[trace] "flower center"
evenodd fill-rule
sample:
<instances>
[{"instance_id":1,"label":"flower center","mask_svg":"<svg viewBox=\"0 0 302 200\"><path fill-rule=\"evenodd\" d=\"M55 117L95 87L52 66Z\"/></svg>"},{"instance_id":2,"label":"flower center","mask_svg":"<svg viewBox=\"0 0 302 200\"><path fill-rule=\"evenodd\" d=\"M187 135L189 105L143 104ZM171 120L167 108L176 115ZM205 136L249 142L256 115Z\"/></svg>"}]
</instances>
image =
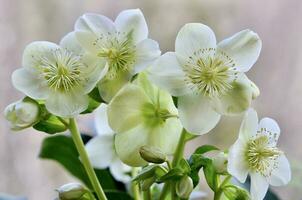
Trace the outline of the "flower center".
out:
<instances>
[{"instance_id":1,"label":"flower center","mask_svg":"<svg viewBox=\"0 0 302 200\"><path fill-rule=\"evenodd\" d=\"M101 34L101 36L92 44L98 48L98 56L107 59L107 60L109 64L109 69L107 73L107 78L111 79L115 78L118 72L123 71L130 71L132 68L135 62L135 46L133 42L132 32L128 33L129 34L119 32L115 32L114 34L110 33L106 34Z\"/></svg>"},{"instance_id":2,"label":"flower center","mask_svg":"<svg viewBox=\"0 0 302 200\"><path fill-rule=\"evenodd\" d=\"M186 62L183 67L186 74L186 81L193 90L195 92L198 94L202 94L206 96L212 97L216 97L226 93L226 92L232 88L231 84L236 78L237 73L234 61L228 56L224 53L211 48L208 49L201 49L193 53Z\"/></svg>"},{"instance_id":3,"label":"flower center","mask_svg":"<svg viewBox=\"0 0 302 200\"><path fill-rule=\"evenodd\" d=\"M52 89L59 91L64 92L68 91L72 89L76 86L78 86L83 79L82 74L83 70L86 66L80 62L81 57L76 55L69 51L65 49L57 49L53 51L51 55L47 57L43 56L40 58L42 75L47 82L48 86Z\"/></svg>"},{"instance_id":4,"label":"flower center","mask_svg":"<svg viewBox=\"0 0 302 200\"><path fill-rule=\"evenodd\" d=\"M277 158L283 153L279 149L270 145L269 144L269 139L266 135L262 135L248 142L245 154L248 165L250 169L256 172L260 173L264 176L270 176L273 169L277 168Z\"/></svg>"}]
</instances>

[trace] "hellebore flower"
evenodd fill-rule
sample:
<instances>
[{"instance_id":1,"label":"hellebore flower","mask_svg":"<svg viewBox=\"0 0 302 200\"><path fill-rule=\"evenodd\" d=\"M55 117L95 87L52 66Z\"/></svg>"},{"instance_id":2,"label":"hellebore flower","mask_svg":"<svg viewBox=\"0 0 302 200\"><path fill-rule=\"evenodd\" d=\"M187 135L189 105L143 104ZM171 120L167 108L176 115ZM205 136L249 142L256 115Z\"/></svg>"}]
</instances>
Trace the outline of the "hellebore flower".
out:
<instances>
[{"instance_id":1,"label":"hellebore flower","mask_svg":"<svg viewBox=\"0 0 302 200\"><path fill-rule=\"evenodd\" d=\"M250 105L251 99L259 95L259 89L245 76L244 72L248 71L256 61L260 53L261 47L261 42L257 34L249 30L241 31L217 44L215 36L213 32L208 26L197 23L190 23L181 28L177 36L175 44L175 52L168 52L161 56L149 69L150 79L160 87L167 90L174 96L178 97L179 116L184 127L190 132L196 134L205 134L215 127L219 120L221 115L228 115L240 113L246 110Z\"/></svg>"},{"instance_id":2,"label":"hellebore flower","mask_svg":"<svg viewBox=\"0 0 302 200\"><path fill-rule=\"evenodd\" d=\"M106 76L102 79L98 85L102 97L105 101L109 102L119 89L129 81L134 74L140 72L153 62L160 54L159 46L157 42L148 38L148 28L144 17L142 13L139 9L124 10L119 14L114 22L105 16L94 14L85 14L78 19L75 25L76 36L83 47L89 52L100 58L105 59L109 66Z\"/></svg>"},{"instance_id":3,"label":"hellebore flower","mask_svg":"<svg viewBox=\"0 0 302 200\"><path fill-rule=\"evenodd\" d=\"M116 180L120 181L124 183L129 183L131 179L130 175L131 171L131 167L124 164L118 157L114 145L114 139L115 135L114 131L110 128L108 124L107 111L107 105L103 104L96 110L95 117L95 123L97 135L88 142L85 147L91 162L94 168L104 169L105 168L109 168L110 172Z\"/></svg>"},{"instance_id":4,"label":"hellebore flower","mask_svg":"<svg viewBox=\"0 0 302 200\"><path fill-rule=\"evenodd\" d=\"M258 119L256 111L252 109L249 109L240 127L239 137L229 150L228 161L228 172L235 177L241 182L245 182L248 174L250 174L251 180L251 187L250 192L253 200L262 200L267 192L269 185L278 186L287 184L291 178L291 172L289 163L283 152L276 147L277 141L280 134L280 130L278 124L272 119L268 118L264 118L258 123Z\"/></svg>"},{"instance_id":5,"label":"hellebore flower","mask_svg":"<svg viewBox=\"0 0 302 200\"><path fill-rule=\"evenodd\" d=\"M108 118L110 126L117 134L115 138L115 145L117 154L123 162L131 166L142 166L148 163L142 159L139 153L141 147L146 145L155 147L161 150L165 154L169 154L173 153L176 147L182 128L181 124L177 116L177 110L174 105L172 98L168 93L157 88L150 83L145 74L140 74L134 83L130 83L122 88L112 100L109 105L108 110Z\"/></svg>"},{"instance_id":6,"label":"hellebore flower","mask_svg":"<svg viewBox=\"0 0 302 200\"><path fill-rule=\"evenodd\" d=\"M86 109L88 105L88 94L96 85L96 84L102 77L103 68L99 66L106 63L97 63L96 59L90 55L85 53L77 41L73 32L66 35L60 42L60 46L51 42L41 41L34 42L30 44L25 48L23 56L23 67L14 71L12 78L13 84L17 89L34 99L45 100L45 104L48 111L58 116L65 117L73 117Z\"/></svg>"}]
</instances>

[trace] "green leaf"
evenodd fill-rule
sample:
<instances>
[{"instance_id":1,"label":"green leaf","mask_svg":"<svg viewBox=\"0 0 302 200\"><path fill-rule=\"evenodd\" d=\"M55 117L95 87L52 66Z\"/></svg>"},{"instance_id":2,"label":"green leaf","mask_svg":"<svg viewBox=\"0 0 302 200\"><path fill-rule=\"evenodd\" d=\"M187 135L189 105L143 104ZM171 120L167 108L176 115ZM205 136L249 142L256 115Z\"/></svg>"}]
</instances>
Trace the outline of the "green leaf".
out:
<instances>
[{"instance_id":1,"label":"green leaf","mask_svg":"<svg viewBox=\"0 0 302 200\"><path fill-rule=\"evenodd\" d=\"M166 172L161 166L157 165L150 165L146 167L141 170L133 180L134 181L142 181L151 177L158 177L158 178L164 175L165 173L166 175Z\"/></svg>"},{"instance_id":2,"label":"green leaf","mask_svg":"<svg viewBox=\"0 0 302 200\"><path fill-rule=\"evenodd\" d=\"M206 180L209 186L213 191L217 191L218 187L217 176L217 172L216 174L215 168L212 163L212 161L208 163L206 163L208 164L204 166L203 169Z\"/></svg>"},{"instance_id":3,"label":"green leaf","mask_svg":"<svg viewBox=\"0 0 302 200\"><path fill-rule=\"evenodd\" d=\"M105 102L100 95L99 90L96 86L92 91L88 94L90 98L91 98L95 101L99 102L100 103L104 103Z\"/></svg>"},{"instance_id":4,"label":"green leaf","mask_svg":"<svg viewBox=\"0 0 302 200\"><path fill-rule=\"evenodd\" d=\"M89 104L87 109L80 114L84 114L91 113L97 108L98 108L101 103L97 101L90 97L89 98Z\"/></svg>"},{"instance_id":5,"label":"green leaf","mask_svg":"<svg viewBox=\"0 0 302 200\"><path fill-rule=\"evenodd\" d=\"M179 168L183 170L183 173L187 174L188 173L191 171L191 168L188 162L186 162L188 161L182 158L179 163Z\"/></svg>"},{"instance_id":6,"label":"green leaf","mask_svg":"<svg viewBox=\"0 0 302 200\"><path fill-rule=\"evenodd\" d=\"M177 180L181 178L184 174L183 170L179 168L174 168L172 169L171 169L168 173L163 176L159 178L157 182L164 182L168 180Z\"/></svg>"},{"instance_id":7,"label":"green leaf","mask_svg":"<svg viewBox=\"0 0 302 200\"><path fill-rule=\"evenodd\" d=\"M40 152L39 157L45 159L50 159L56 161L61 164L64 168L74 176L81 180L88 188L92 188L89 179L85 170L79 158L79 155L71 137L60 135L55 136L44 138ZM115 189L116 187L115 182L110 173L109 170L103 170L97 169L95 171L103 188L106 189Z\"/></svg>"},{"instance_id":8,"label":"green leaf","mask_svg":"<svg viewBox=\"0 0 302 200\"><path fill-rule=\"evenodd\" d=\"M199 147L195 150L194 154L202 154L206 153L210 151L218 150L220 149L212 145L204 145Z\"/></svg>"},{"instance_id":9,"label":"green leaf","mask_svg":"<svg viewBox=\"0 0 302 200\"><path fill-rule=\"evenodd\" d=\"M49 134L53 134L66 131L67 129L67 128L56 116L52 115L49 114L49 115L33 126L33 128L39 131L41 131Z\"/></svg>"}]
</instances>

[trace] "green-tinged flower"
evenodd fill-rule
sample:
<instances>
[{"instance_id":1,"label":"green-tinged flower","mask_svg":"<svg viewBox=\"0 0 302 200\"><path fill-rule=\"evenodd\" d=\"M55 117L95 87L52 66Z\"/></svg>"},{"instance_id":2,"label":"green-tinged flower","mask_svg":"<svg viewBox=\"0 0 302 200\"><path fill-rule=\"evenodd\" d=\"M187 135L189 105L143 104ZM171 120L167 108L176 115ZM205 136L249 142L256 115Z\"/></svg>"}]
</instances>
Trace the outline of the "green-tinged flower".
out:
<instances>
[{"instance_id":1,"label":"green-tinged flower","mask_svg":"<svg viewBox=\"0 0 302 200\"><path fill-rule=\"evenodd\" d=\"M117 134L115 138L115 145L117 153L121 160L127 164L133 166L142 166L148 163L142 159L139 153L140 148L146 145L156 147L166 154L174 153L182 128L181 124L177 116L177 110L173 103L172 97L166 92L158 89L149 82L145 74L140 74L134 83L130 83L122 88L109 104L108 111L108 117L110 126Z\"/></svg>"},{"instance_id":2,"label":"green-tinged flower","mask_svg":"<svg viewBox=\"0 0 302 200\"><path fill-rule=\"evenodd\" d=\"M23 67L13 72L12 79L13 83L16 88L24 93L31 98L41 100L45 100L45 104L48 111L58 116L65 117L72 117L80 113L86 109L88 105L88 94L96 85L96 84L104 74L102 72L107 71L104 67L106 63L97 61L92 55L85 53L77 41L73 32L67 35L61 40L60 45L44 41L39 41L31 43L25 48L23 56Z\"/></svg>"},{"instance_id":3,"label":"green-tinged flower","mask_svg":"<svg viewBox=\"0 0 302 200\"><path fill-rule=\"evenodd\" d=\"M75 31L78 39L82 46L89 52L102 59L106 60L109 66L108 71L104 79L101 80L98 86L102 97L105 101L109 102L119 89L129 81L133 75L141 71L150 65L160 54L159 46L156 42L148 38L148 28L144 17L142 13L139 9L132 9L130 10L125 10L118 15L114 22L110 19L102 15L92 14L85 14L78 19L75 25Z\"/></svg>"},{"instance_id":4,"label":"green-tinged flower","mask_svg":"<svg viewBox=\"0 0 302 200\"><path fill-rule=\"evenodd\" d=\"M183 199L187 199L189 198L191 193L192 193L194 187L192 179L188 176L185 176L180 179L180 180L176 182L176 192L179 197Z\"/></svg>"},{"instance_id":5,"label":"green-tinged flower","mask_svg":"<svg viewBox=\"0 0 302 200\"><path fill-rule=\"evenodd\" d=\"M78 183L70 183L66 184L57 189L57 190L59 194L59 199L62 200L75 200L75 199L79 200L83 199L84 200L92 200L95 198L88 198L92 196L90 195L89 194L89 190L80 184Z\"/></svg>"},{"instance_id":6,"label":"green-tinged flower","mask_svg":"<svg viewBox=\"0 0 302 200\"><path fill-rule=\"evenodd\" d=\"M227 171L227 164L228 158L227 154L223 152L219 152L218 154L213 157L213 163L215 170L219 173L226 173Z\"/></svg>"},{"instance_id":7,"label":"green-tinged flower","mask_svg":"<svg viewBox=\"0 0 302 200\"><path fill-rule=\"evenodd\" d=\"M39 121L39 118L40 112L38 103L32 100L28 99L24 99L18 101L11 104L6 107L4 113L5 117L10 123L10 125L11 129L16 131L24 129L30 127Z\"/></svg>"},{"instance_id":8,"label":"green-tinged flower","mask_svg":"<svg viewBox=\"0 0 302 200\"><path fill-rule=\"evenodd\" d=\"M239 137L230 149L228 161L228 172L235 177L241 182L245 182L247 175L250 174L251 180L251 189L250 191L252 200L262 200L266 194L269 184L275 186L279 186L287 184L291 178L291 172L289 163L283 152L276 147L277 141L280 134L280 129L277 123L272 119L268 118L264 118L258 123L258 117L256 111L252 109L249 109L241 125Z\"/></svg>"},{"instance_id":9,"label":"green-tinged flower","mask_svg":"<svg viewBox=\"0 0 302 200\"><path fill-rule=\"evenodd\" d=\"M246 110L250 105L252 99L259 95L259 89L245 76L244 72L248 71L256 61L260 53L261 47L261 42L257 34L249 30L242 31L229 38L228 38L217 44L215 36L213 32L208 26L197 23L191 23L185 25L179 32L176 39L175 48L175 52L169 52L161 56L154 65L149 68L150 78L159 86L167 90L174 96L178 96L178 101L179 115L183 125L189 132L196 134L204 134L210 131L218 122L222 114L227 115L240 113Z\"/></svg>"}]
</instances>

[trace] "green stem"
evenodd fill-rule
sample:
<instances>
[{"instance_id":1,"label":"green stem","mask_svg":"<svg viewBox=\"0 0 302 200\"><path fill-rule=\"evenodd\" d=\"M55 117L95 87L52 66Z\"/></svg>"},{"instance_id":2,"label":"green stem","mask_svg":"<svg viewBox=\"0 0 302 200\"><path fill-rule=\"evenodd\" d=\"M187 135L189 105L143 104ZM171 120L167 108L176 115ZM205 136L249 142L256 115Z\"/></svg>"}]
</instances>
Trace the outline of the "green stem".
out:
<instances>
[{"instance_id":1,"label":"green stem","mask_svg":"<svg viewBox=\"0 0 302 200\"><path fill-rule=\"evenodd\" d=\"M143 192L144 200L151 200L152 199L151 196L151 192L149 188L148 190Z\"/></svg>"},{"instance_id":2,"label":"green stem","mask_svg":"<svg viewBox=\"0 0 302 200\"><path fill-rule=\"evenodd\" d=\"M214 200L220 200L222 194L222 190L219 189L218 191L214 193Z\"/></svg>"},{"instance_id":3,"label":"green stem","mask_svg":"<svg viewBox=\"0 0 302 200\"><path fill-rule=\"evenodd\" d=\"M232 176L229 175L226 177L225 178L219 186L218 190L214 193L214 200L220 200L221 196L223 192L223 189L228 183L232 177Z\"/></svg>"},{"instance_id":4,"label":"green stem","mask_svg":"<svg viewBox=\"0 0 302 200\"><path fill-rule=\"evenodd\" d=\"M141 200L141 198L139 186L136 182L132 182L131 188L132 188L133 195L135 200ZM137 174L137 170L136 168L132 168L132 177L135 177Z\"/></svg>"},{"instance_id":5,"label":"green stem","mask_svg":"<svg viewBox=\"0 0 302 200\"><path fill-rule=\"evenodd\" d=\"M183 129L179 140L178 143L177 147L175 151L174 156L172 163L172 166L175 167L179 162L183 156L183 153L186 141L186 137L187 131L184 129Z\"/></svg>"},{"instance_id":6,"label":"green stem","mask_svg":"<svg viewBox=\"0 0 302 200\"><path fill-rule=\"evenodd\" d=\"M76 121L74 118L70 118L69 129L71 133L73 141L74 141L76 147L81 159L82 163L83 164L88 176L94 190L99 200L107 200L107 199L103 190L98 180L94 170L91 164L89 159L83 142L79 131L77 125Z\"/></svg>"},{"instance_id":7,"label":"green stem","mask_svg":"<svg viewBox=\"0 0 302 200\"><path fill-rule=\"evenodd\" d=\"M159 200L165 200L165 198L169 191L170 187L170 182L166 182L164 185L163 190L162 190L160 195Z\"/></svg>"}]
</instances>

